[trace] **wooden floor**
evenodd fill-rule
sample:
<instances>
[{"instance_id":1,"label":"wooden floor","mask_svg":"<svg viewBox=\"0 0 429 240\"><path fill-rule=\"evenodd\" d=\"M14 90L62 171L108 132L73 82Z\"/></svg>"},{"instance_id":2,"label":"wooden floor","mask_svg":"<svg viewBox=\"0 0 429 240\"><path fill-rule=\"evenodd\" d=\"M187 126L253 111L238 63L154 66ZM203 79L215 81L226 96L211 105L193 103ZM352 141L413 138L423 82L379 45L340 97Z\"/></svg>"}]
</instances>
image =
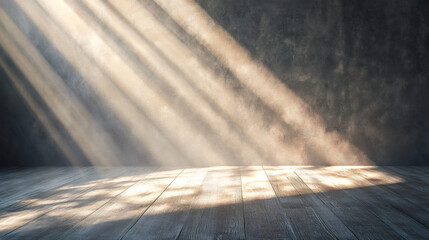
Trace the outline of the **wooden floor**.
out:
<instances>
[{"instance_id":1,"label":"wooden floor","mask_svg":"<svg viewBox=\"0 0 429 240\"><path fill-rule=\"evenodd\" d=\"M281 167L255 166L248 167L176 168L138 168L134 167L112 168L50 168L0 169L0 239L210 239L429 239L429 168L425 167Z\"/></svg>"}]
</instances>

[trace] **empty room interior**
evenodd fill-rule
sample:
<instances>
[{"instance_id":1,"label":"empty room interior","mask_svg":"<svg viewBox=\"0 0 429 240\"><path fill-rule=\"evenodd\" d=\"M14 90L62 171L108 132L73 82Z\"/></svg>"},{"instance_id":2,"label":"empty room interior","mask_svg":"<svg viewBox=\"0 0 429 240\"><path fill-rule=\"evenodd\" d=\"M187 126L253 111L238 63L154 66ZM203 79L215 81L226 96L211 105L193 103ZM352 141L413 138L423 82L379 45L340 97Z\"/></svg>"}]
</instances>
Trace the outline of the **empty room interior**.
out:
<instances>
[{"instance_id":1,"label":"empty room interior","mask_svg":"<svg viewBox=\"0 0 429 240\"><path fill-rule=\"evenodd\" d=\"M0 0L0 239L68 239L217 239L429 239L429 1L419 0L112 0Z\"/></svg>"}]
</instances>

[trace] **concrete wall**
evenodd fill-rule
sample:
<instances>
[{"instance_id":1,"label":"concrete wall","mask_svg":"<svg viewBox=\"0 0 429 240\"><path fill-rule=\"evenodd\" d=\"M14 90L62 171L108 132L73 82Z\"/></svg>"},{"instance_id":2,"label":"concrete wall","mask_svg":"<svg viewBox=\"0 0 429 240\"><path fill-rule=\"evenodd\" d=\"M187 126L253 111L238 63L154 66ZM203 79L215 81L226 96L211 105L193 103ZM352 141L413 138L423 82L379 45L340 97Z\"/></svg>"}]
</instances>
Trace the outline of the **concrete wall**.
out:
<instances>
[{"instance_id":1,"label":"concrete wall","mask_svg":"<svg viewBox=\"0 0 429 240\"><path fill-rule=\"evenodd\" d=\"M250 52L253 59L264 65L286 86L308 105L311 112L320 117L328 133L335 133L355 147L376 165L427 165L429 161L429 3L425 1L309 1L298 0L278 1L259 1L197 0L198 5L220 26L224 29L245 49ZM0 151L1 165L66 165L70 163L24 98L2 68L0 86ZM1 6L4 10L56 70L75 95L79 97L108 131L107 135L124 164L157 164L156 160L143 145L135 144L135 140L91 89L86 85L85 80L67 61L13 1L5 1ZM217 74L224 77L227 83L230 72L223 66L217 67L218 60L181 29L157 4L145 0L141 3L154 13L167 28L209 63ZM278 117L255 97L250 97L240 84L230 84L245 103L244 107L260 114L258 125L262 130L269 132ZM321 153L312 153L303 136L288 128L287 123L279 138L286 144L296 141L296 146L302 146L306 160L293 164L333 164L317 158ZM207 136L225 157L240 158L234 151L240 147L228 149L218 146L226 143L218 136L213 137L205 125L191 118L195 125L201 124L202 135ZM67 131L62 129L60 133L79 160L79 164L86 165L91 163ZM27 83L27 88L57 129L62 128L55 116L31 88L31 84ZM13 70L18 77L25 79L5 49L1 49L1 57L8 68ZM182 103L166 91L177 109ZM289 160L280 158L275 164L290 164ZM248 163L237 160L230 164ZM192 159L198 159L198 154L193 154ZM345 160L337 164L348 164Z\"/></svg>"},{"instance_id":2,"label":"concrete wall","mask_svg":"<svg viewBox=\"0 0 429 240\"><path fill-rule=\"evenodd\" d=\"M305 1L298 0L280 1L211 1L199 0L199 4L222 26L237 40L251 52L253 56L271 69L281 80L307 103L326 121L328 130L335 130L363 151L378 164L428 164L429 144L429 3L425 1Z\"/></svg>"}]
</instances>

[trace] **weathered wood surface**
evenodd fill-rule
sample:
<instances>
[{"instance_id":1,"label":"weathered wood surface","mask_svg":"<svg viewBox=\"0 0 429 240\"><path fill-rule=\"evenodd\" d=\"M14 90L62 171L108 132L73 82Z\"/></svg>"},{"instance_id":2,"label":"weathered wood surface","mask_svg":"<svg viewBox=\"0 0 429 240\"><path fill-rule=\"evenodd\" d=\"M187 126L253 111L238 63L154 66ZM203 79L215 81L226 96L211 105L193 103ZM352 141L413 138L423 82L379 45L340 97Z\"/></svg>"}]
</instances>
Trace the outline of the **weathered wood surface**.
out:
<instances>
[{"instance_id":1,"label":"weathered wood surface","mask_svg":"<svg viewBox=\"0 0 429 240\"><path fill-rule=\"evenodd\" d=\"M73 168L0 169L0 239L427 239L429 235L428 168L408 167L371 167L253 166L245 167L173 168L137 167L103 168L89 167Z\"/></svg>"}]
</instances>

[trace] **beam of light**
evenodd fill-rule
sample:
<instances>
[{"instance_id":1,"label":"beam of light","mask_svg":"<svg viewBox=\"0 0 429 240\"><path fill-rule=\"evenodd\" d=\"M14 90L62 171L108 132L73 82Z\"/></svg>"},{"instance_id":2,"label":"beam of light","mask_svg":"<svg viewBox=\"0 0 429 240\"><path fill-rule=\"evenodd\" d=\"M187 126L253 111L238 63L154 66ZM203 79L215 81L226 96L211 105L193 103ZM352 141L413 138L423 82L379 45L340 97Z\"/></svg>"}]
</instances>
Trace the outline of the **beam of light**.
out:
<instances>
[{"instance_id":1,"label":"beam of light","mask_svg":"<svg viewBox=\"0 0 429 240\"><path fill-rule=\"evenodd\" d=\"M192 0L180 0L176 1L160 0L155 0L170 16L192 36L205 46L227 66L235 75L239 79L267 104L280 115L283 121L295 128L306 136L308 136L308 144L310 144L332 164L363 165L372 163L364 153L342 138L335 132L327 132L323 120L312 111L308 105L304 102L292 91L287 87L263 65L253 60L249 52L245 49L224 30L221 26L217 25L203 9Z\"/></svg>"},{"instance_id":2,"label":"beam of light","mask_svg":"<svg viewBox=\"0 0 429 240\"><path fill-rule=\"evenodd\" d=\"M75 153L71 150L69 146L55 128L49 118L36 102L33 99L21 82L21 80L12 72L4 61L0 57L0 65L4 70L14 86L23 98L34 113L60 149L64 154L68 160L72 165L79 165L79 160Z\"/></svg>"},{"instance_id":3,"label":"beam of light","mask_svg":"<svg viewBox=\"0 0 429 240\"><path fill-rule=\"evenodd\" d=\"M81 103L68 92L61 79L26 37L1 8L0 13L1 22L0 42L6 51L47 105L53 112L73 138L89 160L98 165L107 163L114 164L117 159L107 138L102 135L102 131L94 120Z\"/></svg>"},{"instance_id":4,"label":"beam of light","mask_svg":"<svg viewBox=\"0 0 429 240\"><path fill-rule=\"evenodd\" d=\"M200 162L203 155L207 163L218 164L225 161L212 147L203 136L197 132L171 109L162 97L152 90L146 83L148 79L141 79L99 36L81 19L73 11L64 1L57 1L54 8L48 1L38 1L56 22L54 23L45 16L36 4L26 1L16 1L41 30L45 33L46 37L50 40L95 89L99 95L115 109L119 117L135 132L137 136L145 140L146 146L153 147L158 161L162 164L174 164L178 155L164 146L152 140L156 135L149 135L145 125L135 111L126 103L126 98L120 95L117 86L127 94L145 110L147 114L155 118L157 123L177 138L182 147L190 142L198 143L183 148L198 156L193 159ZM108 75L117 85L111 84L101 72L95 67L90 69L86 67L95 65L84 55L84 50ZM73 40L77 42L79 46L74 45L55 24L60 24Z\"/></svg>"},{"instance_id":5,"label":"beam of light","mask_svg":"<svg viewBox=\"0 0 429 240\"><path fill-rule=\"evenodd\" d=\"M207 124L209 129L216 130L215 134L219 135L223 144L233 149L233 151L239 155L236 159L258 159L258 153L241 138L236 133L232 126L215 111L208 102L204 101L200 94L176 71L172 68L168 62L164 59L134 31L126 23L122 21L108 8L104 5L102 1L84 1L99 18L102 22L111 27L115 32L124 42L131 49L142 59L143 59L152 70L160 75L164 79L166 83L177 91L177 97L184 99L186 106L199 115L199 118ZM161 36L154 36L160 40L165 38ZM153 22L149 19L145 18L146 23ZM103 36L104 40L110 36ZM187 61L184 58L179 61ZM162 36L168 36L167 34Z\"/></svg>"},{"instance_id":6,"label":"beam of light","mask_svg":"<svg viewBox=\"0 0 429 240\"><path fill-rule=\"evenodd\" d=\"M148 151L159 164L168 165L186 162L190 165L257 164L313 164L318 156L327 160L326 164L369 164L367 157L335 132L326 132L324 123L317 115L265 67L251 59L250 54L220 27L196 4L191 1L183 1L180 6L162 1L156 1L183 28L217 57L250 92L238 92L225 82L224 77L212 69L173 34L142 4L136 1L90 1L84 0L76 2L58 1L54 5L44 0L28 1L16 0L18 4L50 41L82 76L97 94L113 111L136 138ZM268 112L253 102L262 100L277 116L264 116ZM153 85L161 85L155 81L161 82L171 90L158 89ZM89 17L77 9L83 6L93 16ZM127 56L127 51L132 52L141 62ZM142 68L150 69L149 73L143 73ZM93 20L95 16L104 26ZM103 152L104 146L97 150ZM142 21L146 24L134 24ZM175 100L181 100L179 106ZM194 117L186 116L188 112ZM165 96L170 93L175 96ZM94 148L88 151L98 151Z\"/></svg>"},{"instance_id":7,"label":"beam of light","mask_svg":"<svg viewBox=\"0 0 429 240\"><path fill-rule=\"evenodd\" d=\"M175 151L162 137L145 119L136 106L130 103L128 99L117 89L116 85L112 84L106 77L85 54L83 50L78 45L74 44L68 36L64 34L50 18L43 13L39 6L29 1L16 1L28 15L43 32L45 35L70 62L84 77L89 84L93 86L98 95L111 106L121 120L125 122L138 139L144 146L149 148L156 159L159 159L160 164L172 163L180 157L180 154ZM166 109L160 108L161 112ZM151 98L146 100L150 102Z\"/></svg>"},{"instance_id":8,"label":"beam of light","mask_svg":"<svg viewBox=\"0 0 429 240\"><path fill-rule=\"evenodd\" d=\"M162 55L175 65L191 83L196 88L207 96L228 116L228 120L240 128L244 133L244 138L253 143L254 147L262 151L262 155L265 157L264 162L280 164L287 160L289 164L296 164L303 163L305 158L302 152L302 146L297 145L292 140L286 144L281 140L272 137L269 134L281 135L282 130L277 124L273 124L269 130L264 129L266 124L260 119L264 118L263 113L254 110L246 106L247 96L239 96L231 87L226 84L224 79L212 71L209 66L205 66L179 39L171 33L146 9L141 4L136 1L130 1L109 1L112 6L131 24L137 22L145 22L145 24L135 24L133 25L138 31L162 53ZM132 36L131 41L136 41L140 38L128 28L131 28L115 20L118 31L126 32ZM94 12L98 7L101 14L106 14L109 10L102 8L102 6L95 6ZM251 160L247 159L245 164L252 164ZM164 68L167 64L160 65Z\"/></svg>"}]
</instances>

